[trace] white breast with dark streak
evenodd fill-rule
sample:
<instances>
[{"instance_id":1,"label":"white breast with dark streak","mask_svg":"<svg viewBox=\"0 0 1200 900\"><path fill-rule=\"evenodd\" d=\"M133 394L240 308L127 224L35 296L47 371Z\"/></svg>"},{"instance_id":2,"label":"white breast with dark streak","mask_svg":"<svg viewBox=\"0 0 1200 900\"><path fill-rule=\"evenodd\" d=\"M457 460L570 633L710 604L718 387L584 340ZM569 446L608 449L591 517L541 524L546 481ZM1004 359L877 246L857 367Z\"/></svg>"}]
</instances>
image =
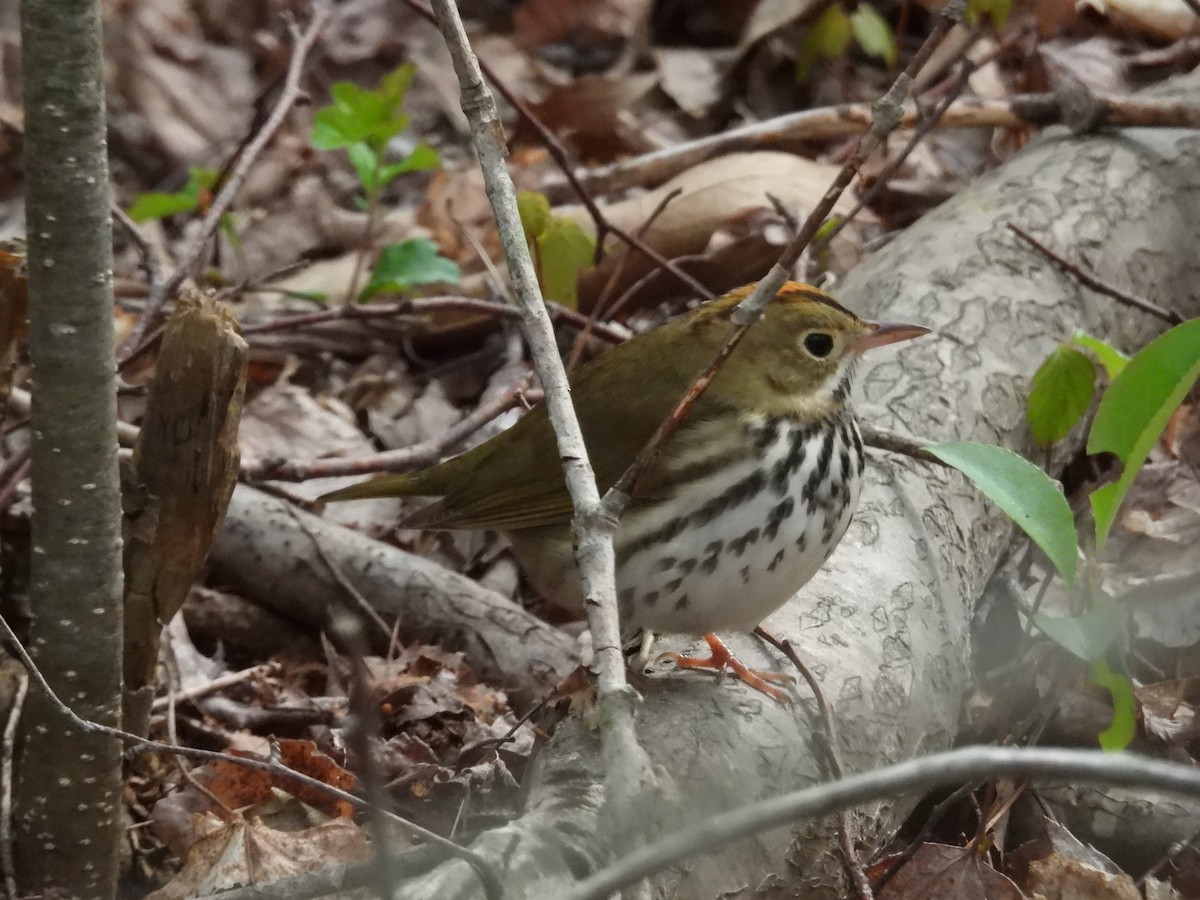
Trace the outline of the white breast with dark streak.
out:
<instances>
[{"instance_id":1,"label":"white breast with dark streak","mask_svg":"<svg viewBox=\"0 0 1200 900\"><path fill-rule=\"evenodd\" d=\"M844 413L827 422L803 424L788 418L768 418L750 428L757 452L710 475L703 499L681 514L674 504L646 505L624 521L618 533L618 593L623 630L629 633L634 629L695 634L713 631L750 631L812 578L844 535L858 501L864 463L861 439L852 414Z\"/></svg>"}]
</instances>

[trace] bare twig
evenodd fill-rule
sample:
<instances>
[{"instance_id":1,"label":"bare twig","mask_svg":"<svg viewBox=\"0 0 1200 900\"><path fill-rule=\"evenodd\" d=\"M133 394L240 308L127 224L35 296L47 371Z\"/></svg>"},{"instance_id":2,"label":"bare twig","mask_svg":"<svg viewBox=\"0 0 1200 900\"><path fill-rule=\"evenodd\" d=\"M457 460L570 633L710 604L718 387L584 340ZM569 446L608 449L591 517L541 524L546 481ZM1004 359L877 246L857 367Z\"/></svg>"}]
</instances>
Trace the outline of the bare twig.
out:
<instances>
[{"instance_id":1,"label":"bare twig","mask_svg":"<svg viewBox=\"0 0 1200 900\"><path fill-rule=\"evenodd\" d=\"M497 109L468 41L454 0L434 0L433 9L448 47L460 85L462 108L468 119L522 315L522 324L546 398L546 406L557 440L567 487L573 503L576 550L597 672L600 737L606 773L607 804L616 821L628 819L656 781L647 755L638 742L634 726L635 693L626 682L616 601L613 538L616 523L602 505L577 418L572 407L566 375L555 342L552 326L541 302L540 291L517 210L514 188L505 165L506 147ZM629 840L630 828L618 834Z\"/></svg>"},{"instance_id":2,"label":"bare twig","mask_svg":"<svg viewBox=\"0 0 1200 900\"><path fill-rule=\"evenodd\" d=\"M262 675L269 675L279 667L274 662L256 665L236 672L228 673L193 688L171 692L167 695L156 698L151 705L151 713L164 713L169 705L196 700Z\"/></svg>"},{"instance_id":3,"label":"bare twig","mask_svg":"<svg viewBox=\"0 0 1200 900\"><path fill-rule=\"evenodd\" d=\"M137 249L141 267L146 275L148 284L152 285L157 283L161 277L158 256L154 247L134 220L117 204L113 203L111 209L114 220L122 227Z\"/></svg>"},{"instance_id":4,"label":"bare twig","mask_svg":"<svg viewBox=\"0 0 1200 900\"><path fill-rule=\"evenodd\" d=\"M342 320L364 320L457 311L467 313L476 313L506 318L520 318L520 311L515 307L507 304L467 297L429 297L406 300L391 304L375 304L367 306L342 306L241 325L241 332L246 336L292 330ZM590 318L557 303L549 302L547 306L552 318L581 329L589 329L611 343L620 343L630 336L623 328L603 323L594 323Z\"/></svg>"},{"instance_id":5,"label":"bare twig","mask_svg":"<svg viewBox=\"0 0 1200 900\"><path fill-rule=\"evenodd\" d=\"M1057 253L1016 224L1009 221L1007 228L1046 257L1057 266L1088 287L1123 304L1154 316L1173 325L1183 323L1183 317L1175 311L1166 309L1144 298L1128 293L1105 282L1086 270Z\"/></svg>"},{"instance_id":6,"label":"bare twig","mask_svg":"<svg viewBox=\"0 0 1200 900\"><path fill-rule=\"evenodd\" d=\"M382 728L379 710L370 693L370 678L364 660L370 651L362 620L347 607L333 613L331 632L347 650L351 666L351 683L349 693L350 715L345 729L347 746L356 759L360 785L370 804L368 827L375 856L375 891L382 900L387 900L394 894L389 875L394 859L394 843L387 828L390 803L381 766L372 746L373 739L378 739ZM323 558L341 584L350 585L324 554ZM365 600L349 586L359 603L365 605ZM314 536L314 541L320 550L320 545Z\"/></svg>"},{"instance_id":7,"label":"bare twig","mask_svg":"<svg viewBox=\"0 0 1200 900\"><path fill-rule=\"evenodd\" d=\"M13 764L17 733L28 690L29 676L22 672L17 679L4 728L2 750L2 768L0 772L0 838L0 865L3 869L6 898L14 900L19 897L16 880L16 870L13 852L12 820L13 806L14 768Z\"/></svg>"},{"instance_id":8,"label":"bare twig","mask_svg":"<svg viewBox=\"0 0 1200 900\"><path fill-rule=\"evenodd\" d=\"M760 625L753 632L782 652L801 674L812 692L818 707L818 717L824 734L826 754L832 778L837 779L843 778L843 770L837 750L836 725L829 705L818 680L789 640L781 640ZM843 810L838 814L837 839L847 876L860 900L871 900L874 896L870 882L857 855L853 842L851 810Z\"/></svg>"},{"instance_id":9,"label":"bare twig","mask_svg":"<svg viewBox=\"0 0 1200 900\"><path fill-rule=\"evenodd\" d=\"M425 442L396 450L365 457L345 459L322 459L304 463L297 463L274 459L267 459L242 469L241 477L250 481L264 480L297 482L320 478L371 474L381 472L398 472L433 464L449 449L468 437L488 422L517 405L528 383L528 379L522 379L456 423Z\"/></svg>"},{"instance_id":10,"label":"bare twig","mask_svg":"<svg viewBox=\"0 0 1200 900\"><path fill-rule=\"evenodd\" d=\"M864 445L887 452L905 456L933 465L948 469L952 467L928 451L919 443L903 435L860 421L860 428Z\"/></svg>"},{"instance_id":11,"label":"bare twig","mask_svg":"<svg viewBox=\"0 0 1200 900\"><path fill-rule=\"evenodd\" d=\"M484 60L478 60L479 68L500 94L537 133L551 157L559 167L567 182L587 211L596 229L596 253L595 262L599 262L606 236L611 233L670 273L685 286L704 299L711 299L714 295L706 286L643 241L640 236L632 235L607 219L600 210L591 194L586 190L576 174L565 149L557 137L533 112L523 99L511 91ZM406 4L419 14L433 21L433 14L417 0L405 0Z\"/></svg>"},{"instance_id":12,"label":"bare twig","mask_svg":"<svg viewBox=\"0 0 1200 900\"><path fill-rule=\"evenodd\" d=\"M891 87L876 103L870 127L861 136L853 152L785 248L772 268L733 312L731 321L734 327L710 364L692 384L631 465L604 498L609 514L618 517L641 480L656 460L664 444L688 416L695 403L712 382L750 327L760 319L766 306L787 280L792 269L865 159L900 122L901 103L911 85L913 76L925 63L946 32L963 16L966 0L952 0L941 12L938 22Z\"/></svg>"},{"instance_id":13,"label":"bare twig","mask_svg":"<svg viewBox=\"0 0 1200 900\"><path fill-rule=\"evenodd\" d=\"M296 524L310 540L319 557L327 570L342 589L346 596L338 595L338 602L342 605L343 619L334 618L336 610L330 610L333 623L347 633L353 641L358 641L363 637L361 626L356 620L363 619L370 620L380 632L385 640L390 639L393 631L344 573L341 567L337 565L327 552L322 542L293 507L288 506L287 510ZM357 623L353 626L341 620L353 617Z\"/></svg>"},{"instance_id":14,"label":"bare twig","mask_svg":"<svg viewBox=\"0 0 1200 900\"><path fill-rule=\"evenodd\" d=\"M0 615L0 635L33 681L55 707L81 731L113 737L129 746L128 752L158 752L208 762L225 762L293 780L365 811L370 811L371 804L359 797L289 767L273 759L264 759L186 747L150 740L120 729L83 719L61 700L47 682L5 619ZM503 890L499 879L489 863L474 852L393 813L384 812L391 821L411 834L441 847L454 856L470 864L480 879L490 900L501 900Z\"/></svg>"},{"instance_id":15,"label":"bare twig","mask_svg":"<svg viewBox=\"0 0 1200 900\"><path fill-rule=\"evenodd\" d=\"M945 96L915 129L900 152L891 158L883 170L879 172L871 186L859 196L851 210L831 229L814 242L814 249L827 245L865 208L870 205L915 149L922 139L935 128L949 107L967 86L973 67L969 62L964 62L958 77L954 79Z\"/></svg>"},{"instance_id":16,"label":"bare twig","mask_svg":"<svg viewBox=\"0 0 1200 900\"><path fill-rule=\"evenodd\" d=\"M193 275L200 264L207 246L254 163L282 125L288 113L301 94L299 84L306 58L331 14L330 8L318 4L310 21L294 46L284 84L274 108L259 132L246 146L202 220L200 226L182 251L179 265L166 278L151 284L145 309L124 343L120 357L121 364L143 352L143 346L153 340L153 332L161 322L165 305L173 296L185 279Z\"/></svg>"},{"instance_id":17,"label":"bare twig","mask_svg":"<svg viewBox=\"0 0 1200 900\"><path fill-rule=\"evenodd\" d=\"M793 144L798 140L826 140L850 138L872 122L872 104L854 103L802 111L737 128L612 164L582 171L577 174L588 190L602 194L637 186L652 187L701 162L733 151L766 149ZM1019 95L1003 99L966 98L949 105L938 124L942 128L1046 126L1077 121L1073 116L1076 105L1069 93ZM1150 100L1099 94L1092 98L1100 113L1098 122L1092 116L1079 123L1084 126L1200 127L1200 104L1167 100ZM899 126L907 129L918 125L923 117L919 105L910 101L902 105ZM555 203L569 195L567 183L552 180L540 188Z\"/></svg>"},{"instance_id":18,"label":"bare twig","mask_svg":"<svg viewBox=\"0 0 1200 900\"><path fill-rule=\"evenodd\" d=\"M1038 782L1069 780L1074 784L1101 784L1170 792L1192 798L1200 798L1200 773L1194 767L1127 753L1117 754L1091 750L992 747L976 746L938 753L751 804L708 819L645 846L587 878L565 900L599 900L621 888L694 856L774 827L823 816L876 800L969 781L979 781L999 776L1023 778Z\"/></svg>"}]
</instances>

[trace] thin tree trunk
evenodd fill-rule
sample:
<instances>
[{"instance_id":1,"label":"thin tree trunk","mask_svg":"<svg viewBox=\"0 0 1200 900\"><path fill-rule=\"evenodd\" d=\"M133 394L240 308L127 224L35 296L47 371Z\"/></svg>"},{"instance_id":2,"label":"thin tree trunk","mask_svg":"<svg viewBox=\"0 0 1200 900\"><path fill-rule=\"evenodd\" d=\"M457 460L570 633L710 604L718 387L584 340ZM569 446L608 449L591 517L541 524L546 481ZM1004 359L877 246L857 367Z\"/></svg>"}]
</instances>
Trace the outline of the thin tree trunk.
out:
<instances>
[{"instance_id":1,"label":"thin tree trunk","mask_svg":"<svg viewBox=\"0 0 1200 900\"><path fill-rule=\"evenodd\" d=\"M95 0L24 0L22 29L26 119L27 231L29 248L30 348L33 364L32 452L34 509L31 595L35 618L31 648L39 667L61 698L82 717L115 726L120 724L122 596L121 517L117 456L111 241L99 5ZM113 739L74 732L36 689L25 708L16 800L15 835L18 876L22 895L50 893L74 897L111 897L116 893L121 795L120 745Z\"/></svg>"}]
</instances>

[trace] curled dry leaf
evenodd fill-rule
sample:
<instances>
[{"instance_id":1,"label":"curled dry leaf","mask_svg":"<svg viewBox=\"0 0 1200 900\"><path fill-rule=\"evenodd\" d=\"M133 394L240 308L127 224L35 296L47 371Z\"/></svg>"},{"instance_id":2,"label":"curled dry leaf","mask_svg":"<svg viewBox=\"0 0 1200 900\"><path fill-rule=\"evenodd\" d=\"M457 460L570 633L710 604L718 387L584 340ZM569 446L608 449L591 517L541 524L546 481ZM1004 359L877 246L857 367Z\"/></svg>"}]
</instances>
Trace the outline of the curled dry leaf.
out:
<instances>
[{"instance_id":1,"label":"curled dry leaf","mask_svg":"<svg viewBox=\"0 0 1200 900\"><path fill-rule=\"evenodd\" d=\"M1077 8L1086 9L1111 20L1120 27L1136 30L1146 35L1166 40L1172 40L1191 35L1196 25L1196 15L1183 0L1080 0Z\"/></svg>"},{"instance_id":2,"label":"curled dry leaf","mask_svg":"<svg viewBox=\"0 0 1200 900\"><path fill-rule=\"evenodd\" d=\"M1200 678L1188 678L1145 685L1135 686L1134 692L1140 704L1145 732L1174 747L1184 746L1200 737L1200 721L1196 716L1195 704L1200 698Z\"/></svg>"},{"instance_id":3,"label":"curled dry leaf","mask_svg":"<svg viewBox=\"0 0 1200 900\"><path fill-rule=\"evenodd\" d=\"M677 192L642 236L644 241L668 259L702 254L720 229L730 228L744 238L752 237L735 223L752 221L755 212L773 213L772 195L789 211L801 211L812 207L830 184L838 168L787 153L763 151L731 154L699 164L647 194L609 205L602 210L609 222L636 234L668 196ZM611 236L605 243L606 257L598 267L584 274L580 283L580 308L588 311L619 265L620 271L609 291L615 297L657 267L655 263ZM773 258L769 252L777 247L769 238L753 249L742 239L726 242L731 249L718 258L730 275L723 282L706 284L715 294L763 275ZM593 233L591 220L580 206L557 207L555 214L568 217ZM854 202L845 194L834 207L834 215L846 215ZM738 265L748 258L754 263L750 266Z\"/></svg>"},{"instance_id":4,"label":"curled dry leaf","mask_svg":"<svg viewBox=\"0 0 1200 900\"><path fill-rule=\"evenodd\" d=\"M355 810L348 804L285 776L278 776L231 762L216 761L194 770L193 778L209 792L204 793L191 784L159 801L152 810L151 825L153 833L181 858L201 835L196 829L197 814L220 812L211 798L215 797L228 809L241 809L272 801L280 790L329 818L351 818ZM285 739L276 742L283 765L345 791L355 791L358 780L308 741ZM233 755L247 755L235 750Z\"/></svg>"},{"instance_id":5,"label":"curled dry leaf","mask_svg":"<svg viewBox=\"0 0 1200 900\"><path fill-rule=\"evenodd\" d=\"M940 898L986 897L990 900L1022 900L1023 894L1012 881L990 866L985 855L974 849L927 842L920 847L909 861L900 868L879 895L880 900L910 900Z\"/></svg>"},{"instance_id":6,"label":"curled dry leaf","mask_svg":"<svg viewBox=\"0 0 1200 900\"><path fill-rule=\"evenodd\" d=\"M329 821L307 829L283 831L268 827L260 819L240 820L226 823L211 815L204 817L210 830L191 846L183 870L169 884L148 896L154 900L183 900L190 897L207 896L239 886L266 884L339 864L345 865L366 861L371 855L367 837L359 826L343 820Z\"/></svg>"},{"instance_id":7,"label":"curled dry leaf","mask_svg":"<svg viewBox=\"0 0 1200 900\"><path fill-rule=\"evenodd\" d=\"M433 176L424 202L417 212L417 222L428 230L444 255L455 261L467 271L475 271L480 268L479 247L491 258L499 258L501 249L493 215L484 187L482 172L476 164L452 170L441 170Z\"/></svg>"},{"instance_id":8,"label":"curled dry leaf","mask_svg":"<svg viewBox=\"0 0 1200 900\"><path fill-rule=\"evenodd\" d=\"M1113 874L1091 866L1077 859L1065 857L1057 853L1051 853L1047 858L1030 863L1029 878L1025 886L1029 896L1091 898L1091 900L1141 900L1142 896L1129 875L1123 873Z\"/></svg>"},{"instance_id":9,"label":"curled dry leaf","mask_svg":"<svg viewBox=\"0 0 1200 900\"><path fill-rule=\"evenodd\" d=\"M662 47L654 49L654 56L662 89L683 111L696 118L704 117L724 96L731 84L726 76L731 61L725 53L706 49Z\"/></svg>"}]
</instances>

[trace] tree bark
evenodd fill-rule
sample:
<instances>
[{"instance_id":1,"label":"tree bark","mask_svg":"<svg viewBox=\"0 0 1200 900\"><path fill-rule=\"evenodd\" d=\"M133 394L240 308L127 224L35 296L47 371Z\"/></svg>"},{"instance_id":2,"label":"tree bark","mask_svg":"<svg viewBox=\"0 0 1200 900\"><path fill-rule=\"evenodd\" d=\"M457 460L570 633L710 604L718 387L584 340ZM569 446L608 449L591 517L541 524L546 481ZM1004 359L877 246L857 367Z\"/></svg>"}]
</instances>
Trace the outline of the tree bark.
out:
<instances>
[{"instance_id":1,"label":"tree bark","mask_svg":"<svg viewBox=\"0 0 1200 900\"><path fill-rule=\"evenodd\" d=\"M530 702L540 698L577 664L575 640L505 598L438 564L291 508L288 503L241 484L234 491L223 532L213 546L210 558L212 584L226 585L284 617L318 629L326 625L333 598L353 602L325 559L334 562L348 581L388 624L399 618L401 640L435 642L464 654L464 659L480 677Z\"/></svg>"},{"instance_id":2,"label":"tree bark","mask_svg":"<svg viewBox=\"0 0 1200 900\"><path fill-rule=\"evenodd\" d=\"M33 364L32 449L33 500L31 596L35 618L31 649L38 666L62 699L84 718L114 726L120 725L122 625L121 508L118 482L110 208L99 6L95 0L24 0L22 26L26 127L27 221L30 309L30 352ZM50 893L74 897L110 897L115 894L121 825L121 748L114 738L75 732L38 690L32 690L23 717L15 822L16 860L22 895Z\"/></svg>"},{"instance_id":3,"label":"tree bark","mask_svg":"<svg viewBox=\"0 0 1200 900\"><path fill-rule=\"evenodd\" d=\"M1023 414L1029 377L1049 352L1081 326L1131 351L1165 329L1161 322L1084 289L1020 242L1004 226L1011 220L1094 268L1101 277L1187 315L1200 313L1195 236L1200 225L1200 134L1178 130L1125 129L1075 137L1058 128L913 226L859 266L834 290L839 299L861 315L931 325L937 335L864 360L857 409L862 420L931 441L978 440L1033 451ZM820 679L837 723L842 766L851 773L948 747L957 737L960 702L970 686L970 625L976 601L1012 534L1011 522L956 474L901 458L872 454L861 508L845 540L819 575L764 625L792 642ZM640 741L674 781L675 796L658 798L666 821L686 822L825 779L811 701L787 710L738 685L676 674L646 684L638 724ZM532 769L527 815L478 839L474 848L497 863L514 896L556 896L609 852L598 830L599 757L594 737L581 719L562 723ZM653 886L661 897L842 897L841 867L830 822L809 822L757 836L658 875ZM465 864L450 863L400 889L404 897L475 897L478 885ZM888 837L917 798L899 797L855 814L859 847L872 848ZM778 662L745 636L731 642L746 662L765 667ZM1175 81L1173 91L1195 90L1200 78ZM1078 449L1068 444L1059 459Z\"/></svg>"}]
</instances>

